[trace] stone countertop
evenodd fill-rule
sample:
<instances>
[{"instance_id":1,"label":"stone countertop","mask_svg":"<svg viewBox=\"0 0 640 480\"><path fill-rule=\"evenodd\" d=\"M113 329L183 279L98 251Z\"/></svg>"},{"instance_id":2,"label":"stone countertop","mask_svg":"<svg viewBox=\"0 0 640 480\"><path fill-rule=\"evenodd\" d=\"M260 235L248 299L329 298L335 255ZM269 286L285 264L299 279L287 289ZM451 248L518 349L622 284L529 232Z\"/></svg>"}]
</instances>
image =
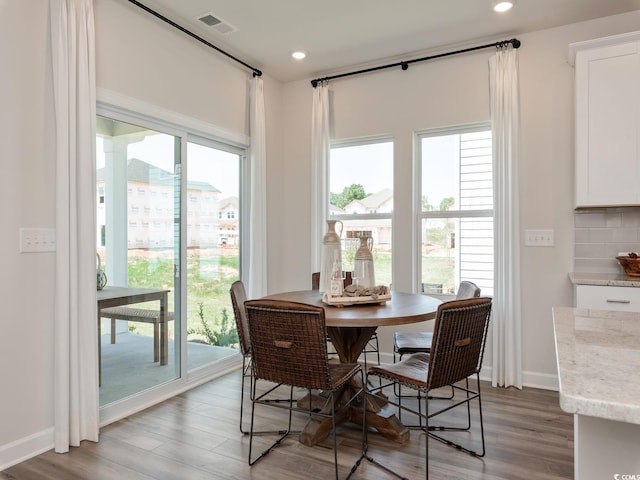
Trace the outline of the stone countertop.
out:
<instances>
[{"instance_id":1,"label":"stone countertop","mask_svg":"<svg viewBox=\"0 0 640 480\"><path fill-rule=\"evenodd\" d=\"M640 424L640 313L605 311L564 307L553 307L553 318L559 379L560 406L565 412L636 424Z\"/></svg>"},{"instance_id":2,"label":"stone countertop","mask_svg":"<svg viewBox=\"0 0 640 480\"><path fill-rule=\"evenodd\" d=\"M583 273L571 272L569 275L572 284L577 285L615 286L632 287L640 287L640 277L631 277L624 274L609 274L587 273Z\"/></svg>"}]
</instances>

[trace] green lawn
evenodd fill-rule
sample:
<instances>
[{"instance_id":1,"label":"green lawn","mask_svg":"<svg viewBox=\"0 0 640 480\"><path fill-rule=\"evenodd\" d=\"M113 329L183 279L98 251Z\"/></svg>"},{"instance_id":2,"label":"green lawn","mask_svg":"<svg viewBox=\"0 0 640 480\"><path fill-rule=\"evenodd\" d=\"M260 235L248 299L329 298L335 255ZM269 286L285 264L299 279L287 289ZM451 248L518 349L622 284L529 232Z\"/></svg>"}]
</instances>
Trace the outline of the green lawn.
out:
<instances>
[{"instance_id":1,"label":"green lawn","mask_svg":"<svg viewBox=\"0 0 640 480\"><path fill-rule=\"evenodd\" d=\"M213 249L209 251L202 250L196 254L189 254L187 258L187 308L186 315L189 338L207 339L206 329L217 333L218 341L236 344L237 340L230 330L235 330L235 322L229 292L231 285L239 276L239 260L236 249L223 250ZM142 255L130 254L128 273L130 286L145 288L167 288L171 290L168 309L174 310L173 260L170 251L154 256L147 254ZM422 257L423 266L423 282L449 286L453 285L453 258L430 256ZM391 253L375 252L374 260L377 285L391 285ZM152 326L138 323L131 323L130 328L141 334L152 335ZM149 308L157 308L154 304ZM169 327L173 332L173 324ZM206 325L202 321L203 317Z\"/></svg>"},{"instance_id":2,"label":"green lawn","mask_svg":"<svg viewBox=\"0 0 640 480\"><path fill-rule=\"evenodd\" d=\"M227 329L236 330L229 292L231 284L238 279L239 260L237 255L217 255L205 252L198 255L187 255L187 308L186 315L188 331L202 330L201 335L193 333L189 336L206 338L205 332L207 328L211 331L220 333L227 322ZM171 290L168 309L174 310L173 260L166 257L172 253L167 251L167 256L133 255L129 257L128 273L130 286L145 288L167 288ZM133 323L132 328L139 333L151 335L151 326ZM207 324L202 323L201 314ZM237 339L231 343L237 343Z\"/></svg>"}]
</instances>

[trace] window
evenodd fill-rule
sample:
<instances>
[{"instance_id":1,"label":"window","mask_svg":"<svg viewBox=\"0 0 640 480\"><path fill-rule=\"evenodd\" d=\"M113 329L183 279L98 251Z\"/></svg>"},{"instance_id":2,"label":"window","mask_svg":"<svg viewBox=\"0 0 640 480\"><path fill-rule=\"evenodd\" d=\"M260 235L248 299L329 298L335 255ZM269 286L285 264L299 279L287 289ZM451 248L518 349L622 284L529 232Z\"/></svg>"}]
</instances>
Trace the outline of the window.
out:
<instances>
[{"instance_id":1,"label":"window","mask_svg":"<svg viewBox=\"0 0 640 480\"><path fill-rule=\"evenodd\" d=\"M419 168L421 172L420 195L420 233L421 283L423 293L455 294L460 281L469 280L477 284L485 295L493 295L494 252L493 247L493 200L492 145L491 131L489 125L473 126L427 132L418 135Z\"/></svg>"},{"instance_id":2,"label":"window","mask_svg":"<svg viewBox=\"0 0 640 480\"><path fill-rule=\"evenodd\" d=\"M352 270L355 253L360 244L359 235L362 231L370 232L373 239L373 251L376 285L390 285L392 281L392 227L393 205L393 143L388 137L374 140L337 142L332 145L330 154L329 177L329 218L343 222L342 243L343 269Z\"/></svg>"}]
</instances>

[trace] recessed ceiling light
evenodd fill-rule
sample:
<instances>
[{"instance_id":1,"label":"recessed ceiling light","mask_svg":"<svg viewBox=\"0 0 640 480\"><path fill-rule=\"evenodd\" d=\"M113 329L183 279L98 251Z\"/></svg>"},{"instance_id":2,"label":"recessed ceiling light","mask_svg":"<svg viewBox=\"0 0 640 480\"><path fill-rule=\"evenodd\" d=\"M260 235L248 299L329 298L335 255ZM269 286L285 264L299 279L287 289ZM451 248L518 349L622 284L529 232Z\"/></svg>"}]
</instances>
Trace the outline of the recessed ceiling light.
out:
<instances>
[{"instance_id":1,"label":"recessed ceiling light","mask_svg":"<svg viewBox=\"0 0 640 480\"><path fill-rule=\"evenodd\" d=\"M497 0L492 3L493 10L496 12L501 12L499 13L505 12L511 9L515 4L515 0Z\"/></svg>"},{"instance_id":2,"label":"recessed ceiling light","mask_svg":"<svg viewBox=\"0 0 640 480\"><path fill-rule=\"evenodd\" d=\"M301 60L305 58L307 54L301 51L297 51L292 53L292 57L297 60Z\"/></svg>"}]
</instances>

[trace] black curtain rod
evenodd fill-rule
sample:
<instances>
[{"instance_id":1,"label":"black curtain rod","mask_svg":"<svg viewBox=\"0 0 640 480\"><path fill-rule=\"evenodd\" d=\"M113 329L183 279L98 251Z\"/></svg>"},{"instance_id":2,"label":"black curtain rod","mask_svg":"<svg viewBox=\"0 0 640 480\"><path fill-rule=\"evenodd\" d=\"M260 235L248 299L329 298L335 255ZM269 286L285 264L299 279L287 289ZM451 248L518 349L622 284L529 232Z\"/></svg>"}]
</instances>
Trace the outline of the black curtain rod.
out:
<instances>
[{"instance_id":1,"label":"black curtain rod","mask_svg":"<svg viewBox=\"0 0 640 480\"><path fill-rule=\"evenodd\" d=\"M244 66L252 71L254 76L262 76L262 71L248 64L218 47L212 44L206 40L183 27L157 12L135 0L129 0L129 2L137 6L160 19L195 39L219 52Z\"/></svg>"},{"instance_id":2,"label":"black curtain rod","mask_svg":"<svg viewBox=\"0 0 640 480\"><path fill-rule=\"evenodd\" d=\"M318 83L334 79L386 69L400 66L403 71L408 69L409 64L435 59L453 55L460 54L491 47L503 47L510 44L516 49L521 46L521 42L518 39L514 38L513 39L505 40L488 44L440 54L424 57L406 61L402 61L395 63L341 74L311 80L311 85L315 88L318 84Z\"/></svg>"}]
</instances>

